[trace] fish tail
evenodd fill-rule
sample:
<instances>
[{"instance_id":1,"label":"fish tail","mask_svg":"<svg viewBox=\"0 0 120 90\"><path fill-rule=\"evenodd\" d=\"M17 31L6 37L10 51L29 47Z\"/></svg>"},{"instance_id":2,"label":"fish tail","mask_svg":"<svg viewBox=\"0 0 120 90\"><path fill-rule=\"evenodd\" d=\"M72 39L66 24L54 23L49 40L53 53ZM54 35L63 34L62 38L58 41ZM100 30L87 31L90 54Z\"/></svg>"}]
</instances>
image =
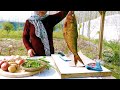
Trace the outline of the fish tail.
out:
<instances>
[{"instance_id":1,"label":"fish tail","mask_svg":"<svg viewBox=\"0 0 120 90\"><path fill-rule=\"evenodd\" d=\"M78 60L84 65L83 61L82 60L79 55L74 55L74 59L75 65L77 64Z\"/></svg>"},{"instance_id":2,"label":"fish tail","mask_svg":"<svg viewBox=\"0 0 120 90\"><path fill-rule=\"evenodd\" d=\"M74 56L74 62L76 66L78 60L76 56Z\"/></svg>"}]
</instances>

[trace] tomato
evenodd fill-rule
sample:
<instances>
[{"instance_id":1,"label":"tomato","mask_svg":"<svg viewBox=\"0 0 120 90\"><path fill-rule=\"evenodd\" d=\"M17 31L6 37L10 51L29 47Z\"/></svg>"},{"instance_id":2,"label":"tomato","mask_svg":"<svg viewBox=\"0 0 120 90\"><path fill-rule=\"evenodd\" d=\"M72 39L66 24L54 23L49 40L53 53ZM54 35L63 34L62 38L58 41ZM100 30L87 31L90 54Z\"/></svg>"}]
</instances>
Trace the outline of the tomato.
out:
<instances>
[{"instance_id":1,"label":"tomato","mask_svg":"<svg viewBox=\"0 0 120 90\"><path fill-rule=\"evenodd\" d=\"M17 60L15 61L18 65L22 65L24 62L24 60L22 58L21 60Z\"/></svg>"}]
</instances>

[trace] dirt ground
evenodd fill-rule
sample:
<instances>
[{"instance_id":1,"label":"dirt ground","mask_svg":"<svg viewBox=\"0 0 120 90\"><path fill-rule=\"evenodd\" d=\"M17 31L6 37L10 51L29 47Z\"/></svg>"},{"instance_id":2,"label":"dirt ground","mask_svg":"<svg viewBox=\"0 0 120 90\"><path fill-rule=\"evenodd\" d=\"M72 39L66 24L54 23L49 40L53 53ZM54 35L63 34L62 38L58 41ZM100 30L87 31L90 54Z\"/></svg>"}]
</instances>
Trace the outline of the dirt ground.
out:
<instances>
[{"instance_id":1,"label":"dirt ground","mask_svg":"<svg viewBox=\"0 0 120 90\"><path fill-rule=\"evenodd\" d=\"M0 46L1 50L0 51L0 55L27 55L27 52L23 44L22 40L8 39L3 38L3 39L0 40ZM77 45L78 47L78 51L80 50L87 55L87 54L91 53L92 56L93 54L93 58L95 58L97 54L96 51L97 53L97 45L94 44L88 41L82 40L83 39L78 39ZM71 54L72 54L68 48L66 43L64 39L60 39L54 38L54 45L55 53L58 53L60 51L64 52L65 54L69 56ZM11 46L12 44L12 48Z\"/></svg>"}]
</instances>

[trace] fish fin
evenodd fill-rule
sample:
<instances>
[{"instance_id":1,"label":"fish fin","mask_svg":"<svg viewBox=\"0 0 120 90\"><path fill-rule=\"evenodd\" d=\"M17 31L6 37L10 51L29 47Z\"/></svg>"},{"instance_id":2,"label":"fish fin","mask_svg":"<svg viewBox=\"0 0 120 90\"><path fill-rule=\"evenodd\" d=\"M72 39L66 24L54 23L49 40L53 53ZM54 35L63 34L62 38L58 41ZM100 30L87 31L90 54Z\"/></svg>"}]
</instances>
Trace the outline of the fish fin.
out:
<instances>
[{"instance_id":1,"label":"fish fin","mask_svg":"<svg viewBox=\"0 0 120 90\"><path fill-rule=\"evenodd\" d=\"M74 60L75 66L77 64L78 60L78 56L76 55L74 55Z\"/></svg>"},{"instance_id":2,"label":"fish fin","mask_svg":"<svg viewBox=\"0 0 120 90\"><path fill-rule=\"evenodd\" d=\"M74 55L74 59L75 65L77 64L78 60L84 65L83 61L82 60L79 56L80 55Z\"/></svg>"},{"instance_id":3,"label":"fish fin","mask_svg":"<svg viewBox=\"0 0 120 90\"><path fill-rule=\"evenodd\" d=\"M84 63L80 57L79 60L84 66Z\"/></svg>"}]
</instances>

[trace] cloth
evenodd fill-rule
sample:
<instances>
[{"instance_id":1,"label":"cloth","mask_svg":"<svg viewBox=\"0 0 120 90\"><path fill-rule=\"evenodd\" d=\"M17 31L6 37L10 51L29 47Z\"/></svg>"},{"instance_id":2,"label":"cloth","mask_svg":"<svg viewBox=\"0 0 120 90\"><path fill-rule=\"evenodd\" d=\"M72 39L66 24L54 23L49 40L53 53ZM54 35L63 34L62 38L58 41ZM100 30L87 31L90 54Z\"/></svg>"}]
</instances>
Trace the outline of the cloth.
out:
<instances>
[{"instance_id":1,"label":"cloth","mask_svg":"<svg viewBox=\"0 0 120 90\"><path fill-rule=\"evenodd\" d=\"M96 61L96 63L93 63L86 65L86 68L89 70L102 71L103 71L101 65L99 61Z\"/></svg>"},{"instance_id":2,"label":"cloth","mask_svg":"<svg viewBox=\"0 0 120 90\"><path fill-rule=\"evenodd\" d=\"M46 13L43 17L38 16L40 15L34 14L36 15L32 16L28 19L30 23L31 22L34 26L35 28L35 32L36 36L40 38L44 46L45 54L46 56L50 56L50 48L49 44L48 37L46 30L41 20L42 20L48 16Z\"/></svg>"}]
</instances>

